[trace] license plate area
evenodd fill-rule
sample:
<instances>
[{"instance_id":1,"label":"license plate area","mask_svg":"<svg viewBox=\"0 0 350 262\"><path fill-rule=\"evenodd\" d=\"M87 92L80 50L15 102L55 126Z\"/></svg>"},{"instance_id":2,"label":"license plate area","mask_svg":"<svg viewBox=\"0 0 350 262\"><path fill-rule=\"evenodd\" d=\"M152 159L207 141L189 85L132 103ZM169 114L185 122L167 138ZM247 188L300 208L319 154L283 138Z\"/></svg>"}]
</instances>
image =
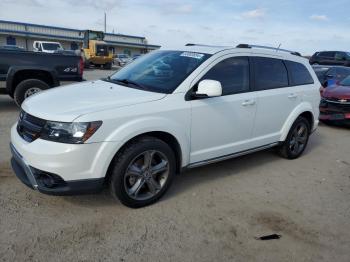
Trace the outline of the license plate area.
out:
<instances>
[{"instance_id":1,"label":"license plate area","mask_svg":"<svg viewBox=\"0 0 350 262\"><path fill-rule=\"evenodd\" d=\"M331 115L330 119L333 120L341 120L345 119L345 115L343 114L335 114Z\"/></svg>"}]
</instances>

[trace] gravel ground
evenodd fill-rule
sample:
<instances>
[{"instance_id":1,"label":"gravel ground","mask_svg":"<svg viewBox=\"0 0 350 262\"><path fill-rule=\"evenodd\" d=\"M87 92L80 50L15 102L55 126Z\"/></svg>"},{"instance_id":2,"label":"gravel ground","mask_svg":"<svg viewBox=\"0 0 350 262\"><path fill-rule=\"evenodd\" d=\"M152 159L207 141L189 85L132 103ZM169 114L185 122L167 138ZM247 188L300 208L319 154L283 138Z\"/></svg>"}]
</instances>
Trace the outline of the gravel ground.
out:
<instances>
[{"instance_id":1,"label":"gravel ground","mask_svg":"<svg viewBox=\"0 0 350 262\"><path fill-rule=\"evenodd\" d=\"M272 150L265 151L188 171L177 177L165 197L155 205L135 210L127 208L112 199L107 191L94 195L63 197L47 196L28 189L18 181L9 167L9 128L16 120L19 110L7 96L0 96L0 261L349 261L350 255L350 128L322 126L311 136L309 146L301 158L291 161L279 158ZM283 235L280 240L260 241L253 237L276 233ZM86 72L86 79L94 79L110 73L102 70L90 70Z\"/></svg>"}]
</instances>

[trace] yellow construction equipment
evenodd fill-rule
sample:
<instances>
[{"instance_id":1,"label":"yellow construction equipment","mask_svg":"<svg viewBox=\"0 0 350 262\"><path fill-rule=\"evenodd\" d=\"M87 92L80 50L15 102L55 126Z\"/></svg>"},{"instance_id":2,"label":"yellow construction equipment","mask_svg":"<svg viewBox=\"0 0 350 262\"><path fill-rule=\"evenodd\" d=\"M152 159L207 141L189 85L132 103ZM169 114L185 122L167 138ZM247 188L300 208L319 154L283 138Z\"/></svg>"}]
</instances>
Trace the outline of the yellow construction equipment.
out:
<instances>
[{"instance_id":1,"label":"yellow construction equipment","mask_svg":"<svg viewBox=\"0 0 350 262\"><path fill-rule=\"evenodd\" d=\"M108 47L104 39L104 34L102 31L98 31L86 30L84 33L83 52L83 56L85 67L90 67L91 65L99 67L103 66L104 69L111 69L113 60L113 55L109 52Z\"/></svg>"}]
</instances>

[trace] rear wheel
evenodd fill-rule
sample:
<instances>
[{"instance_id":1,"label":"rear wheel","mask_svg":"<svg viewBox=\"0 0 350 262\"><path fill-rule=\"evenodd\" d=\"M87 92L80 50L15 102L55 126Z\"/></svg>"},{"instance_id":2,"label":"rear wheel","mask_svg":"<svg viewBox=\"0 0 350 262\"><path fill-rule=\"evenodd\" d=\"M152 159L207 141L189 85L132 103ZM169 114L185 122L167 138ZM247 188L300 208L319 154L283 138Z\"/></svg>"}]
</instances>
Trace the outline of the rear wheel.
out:
<instances>
[{"instance_id":1,"label":"rear wheel","mask_svg":"<svg viewBox=\"0 0 350 262\"><path fill-rule=\"evenodd\" d=\"M50 86L46 83L40 80L36 79L28 79L19 83L15 89L14 95L14 99L17 105L20 106L26 98L30 97L30 96L42 91L50 88Z\"/></svg>"},{"instance_id":2,"label":"rear wheel","mask_svg":"<svg viewBox=\"0 0 350 262\"><path fill-rule=\"evenodd\" d=\"M103 65L103 68L107 70L110 70L112 67L112 63L107 63Z\"/></svg>"},{"instance_id":3,"label":"rear wheel","mask_svg":"<svg viewBox=\"0 0 350 262\"><path fill-rule=\"evenodd\" d=\"M117 155L114 161L110 181L110 189L113 196L117 198L125 205L129 207L136 208L147 206L157 201L166 191L169 187L175 174L175 167L176 163L174 153L170 147L164 141L151 137L143 137L130 144L121 152Z\"/></svg>"},{"instance_id":4,"label":"rear wheel","mask_svg":"<svg viewBox=\"0 0 350 262\"><path fill-rule=\"evenodd\" d=\"M296 120L292 126L288 134L286 139L283 143L279 149L279 151L280 155L288 159L295 159L299 157L304 151L306 147L308 142L311 129L310 125L308 121L308 120L303 117L299 116Z\"/></svg>"}]
</instances>

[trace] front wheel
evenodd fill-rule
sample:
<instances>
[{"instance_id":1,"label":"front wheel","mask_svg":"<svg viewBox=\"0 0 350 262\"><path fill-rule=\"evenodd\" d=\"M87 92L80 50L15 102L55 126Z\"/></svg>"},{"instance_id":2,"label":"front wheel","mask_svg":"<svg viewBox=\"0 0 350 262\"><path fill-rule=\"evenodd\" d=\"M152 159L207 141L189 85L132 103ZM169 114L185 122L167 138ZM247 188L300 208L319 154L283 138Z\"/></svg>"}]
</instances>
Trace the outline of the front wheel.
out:
<instances>
[{"instance_id":1,"label":"front wheel","mask_svg":"<svg viewBox=\"0 0 350 262\"><path fill-rule=\"evenodd\" d=\"M293 124L288 134L286 139L283 143L279 149L279 151L280 155L288 159L295 159L299 157L304 151L307 145L309 139L310 131L311 133L311 128L309 123L308 120L303 117L299 116Z\"/></svg>"},{"instance_id":2,"label":"front wheel","mask_svg":"<svg viewBox=\"0 0 350 262\"><path fill-rule=\"evenodd\" d=\"M174 152L164 141L151 137L143 137L135 141L130 144L116 156L113 164L110 182L110 190L113 196L119 199L125 205L129 207L136 208L147 206L157 201L166 191L169 187L172 181L176 171L176 164Z\"/></svg>"}]
</instances>

